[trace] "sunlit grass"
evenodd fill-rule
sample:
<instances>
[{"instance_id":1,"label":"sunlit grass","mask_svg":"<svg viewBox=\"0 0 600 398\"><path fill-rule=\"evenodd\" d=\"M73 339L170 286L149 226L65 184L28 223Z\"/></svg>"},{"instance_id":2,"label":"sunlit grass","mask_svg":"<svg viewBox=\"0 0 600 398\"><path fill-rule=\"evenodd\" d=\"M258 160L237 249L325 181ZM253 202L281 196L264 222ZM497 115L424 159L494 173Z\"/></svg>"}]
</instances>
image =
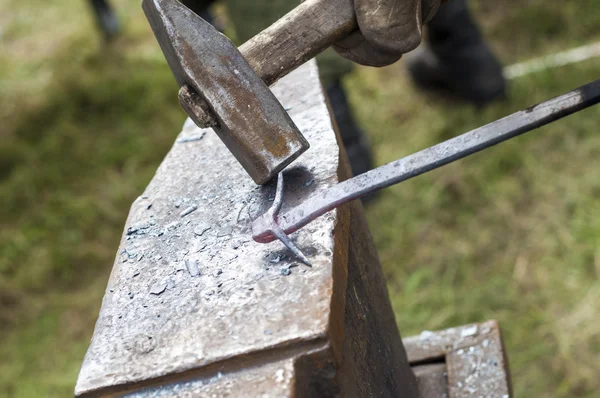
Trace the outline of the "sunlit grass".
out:
<instances>
[{"instance_id":1,"label":"sunlit grass","mask_svg":"<svg viewBox=\"0 0 600 398\"><path fill-rule=\"evenodd\" d=\"M388 279L390 292L400 328L406 334L492 318L498 319L504 330L517 396L572 396L577 393L596 391L600 386L597 381L600 328L593 319L600 306L595 298L600 288L599 250L600 244L600 138L597 134L600 109L591 109L581 114L556 123L457 163L386 190L367 213ZM401 78L395 83L389 77L401 73L401 65L386 71L361 70L350 82L354 101L365 125L369 127L381 164L428 146L596 78L600 62L592 61L565 69L561 69L513 81L511 101L478 112L466 106L449 107L446 102L428 98L417 92Z\"/></svg>"}]
</instances>

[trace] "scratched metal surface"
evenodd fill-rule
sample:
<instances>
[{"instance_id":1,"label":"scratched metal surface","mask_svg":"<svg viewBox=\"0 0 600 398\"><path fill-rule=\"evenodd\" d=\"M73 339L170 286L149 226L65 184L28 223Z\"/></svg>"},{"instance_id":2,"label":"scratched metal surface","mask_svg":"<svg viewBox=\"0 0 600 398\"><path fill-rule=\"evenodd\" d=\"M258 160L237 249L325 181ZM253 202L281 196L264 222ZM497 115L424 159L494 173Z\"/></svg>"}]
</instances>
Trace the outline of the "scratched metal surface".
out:
<instances>
[{"instance_id":1,"label":"scratched metal surface","mask_svg":"<svg viewBox=\"0 0 600 398\"><path fill-rule=\"evenodd\" d=\"M273 352L285 347L323 341L328 327L332 289L333 234L336 218L335 210L293 236L294 240L314 264L311 269L294 261L280 243L258 244L251 240L250 221L267 208L274 195L274 185L257 187L243 170L212 130L200 130L188 118L181 134L145 191L132 205L106 291L92 341L84 360L76 386L76 395L114 390L114 386L127 385L143 386L150 380L226 362L234 357L250 353ZM294 206L305 194L324 189L337 182L338 148L318 80L315 62L309 62L274 86L273 91L310 142L312 148L290 167L286 177L285 206Z\"/></svg>"},{"instance_id":2,"label":"scratched metal surface","mask_svg":"<svg viewBox=\"0 0 600 398\"><path fill-rule=\"evenodd\" d=\"M294 360L289 358L284 360L262 364L261 366L247 368L231 372L217 372L208 377L163 385L159 387L142 389L133 393L125 395L128 398L200 397L212 397L216 398L225 397L259 397L263 398L278 397L292 397L294 393Z\"/></svg>"}]
</instances>

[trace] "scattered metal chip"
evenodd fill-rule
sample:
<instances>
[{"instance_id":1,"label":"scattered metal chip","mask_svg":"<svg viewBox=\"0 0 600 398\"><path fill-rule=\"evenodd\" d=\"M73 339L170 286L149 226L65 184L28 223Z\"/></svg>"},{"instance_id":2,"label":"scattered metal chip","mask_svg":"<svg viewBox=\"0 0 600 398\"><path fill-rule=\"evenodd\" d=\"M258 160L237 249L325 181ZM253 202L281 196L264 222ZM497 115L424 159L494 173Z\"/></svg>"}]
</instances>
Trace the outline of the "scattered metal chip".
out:
<instances>
[{"instance_id":1,"label":"scattered metal chip","mask_svg":"<svg viewBox=\"0 0 600 398\"><path fill-rule=\"evenodd\" d=\"M222 228L221 228L217 234L217 237L222 237L231 235L233 231L233 227L231 226L227 226Z\"/></svg>"},{"instance_id":2,"label":"scattered metal chip","mask_svg":"<svg viewBox=\"0 0 600 398\"><path fill-rule=\"evenodd\" d=\"M285 255L276 254L278 255L274 255L274 257L270 259L269 260L270 263L279 263L284 257L285 259Z\"/></svg>"},{"instance_id":3,"label":"scattered metal chip","mask_svg":"<svg viewBox=\"0 0 600 398\"><path fill-rule=\"evenodd\" d=\"M177 139L176 142L177 143L185 143L189 142L198 141L202 139L204 137L205 133L206 132L202 132L202 134L194 136L185 137Z\"/></svg>"},{"instance_id":4,"label":"scattered metal chip","mask_svg":"<svg viewBox=\"0 0 600 398\"><path fill-rule=\"evenodd\" d=\"M287 276L291 274L291 272L290 268L286 267L282 267L280 270L280 274L284 276Z\"/></svg>"},{"instance_id":5,"label":"scattered metal chip","mask_svg":"<svg viewBox=\"0 0 600 398\"><path fill-rule=\"evenodd\" d=\"M461 337L468 337L476 335L478 331L478 326L476 325L472 325L472 326L465 328L461 331Z\"/></svg>"},{"instance_id":6,"label":"scattered metal chip","mask_svg":"<svg viewBox=\"0 0 600 398\"><path fill-rule=\"evenodd\" d=\"M279 369L275 374L275 381L279 383L283 382L285 380L284 375L284 369Z\"/></svg>"},{"instance_id":7,"label":"scattered metal chip","mask_svg":"<svg viewBox=\"0 0 600 398\"><path fill-rule=\"evenodd\" d=\"M211 227L211 226L207 224L202 223L200 224L199 224L194 228L193 233L197 236L201 236L207 231L212 228Z\"/></svg>"},{"instance_id":8,"label":"scattered metal chip","mask_svg":"<svg viewBox=\"0 0 600 398\"><path fill-rule=\"evenodd\" d=\"M131 226L127 228L126 233L128 235L139 234L143 234L145 233L144 230L149 228L149 226L147 225L144 225L140 226Z\"/></svg>"},{"instance_id":9,"label":"scattered metal chip","mask_svg":"<svg viewBox=\"0 0 600 398\"><path fill-rule=\"evenodd\" d=\"M151 294L158 295L162 294L165 291L167 287L167 283L163 282L157 282L151 287L150 292Z\"/></svg>"},{"instance_id":10,"label":"scattered metal chip","mask_svg":"<svg viewBox=\"0 0 600 398\"><path fill-rule=\"evenodd\" d=\"M186 260L185 263L187 269L190 275L190 276L195 277L200 275L199 267L198 264L199 264L198 260L193 260L195 261L190 260Z\"/></svg>"},{"instance_id":11,"label":"scattered metal chip","mask_svg":"<svg viewBox=\"0 0 600 398\"><path fill-rule=\"evenodd\" d=\"M190 206L181 212L180 215L182 217L184 217L188 215L196 210L197 210L198 206L194 204Z\"/></svg>"}]
</instances>

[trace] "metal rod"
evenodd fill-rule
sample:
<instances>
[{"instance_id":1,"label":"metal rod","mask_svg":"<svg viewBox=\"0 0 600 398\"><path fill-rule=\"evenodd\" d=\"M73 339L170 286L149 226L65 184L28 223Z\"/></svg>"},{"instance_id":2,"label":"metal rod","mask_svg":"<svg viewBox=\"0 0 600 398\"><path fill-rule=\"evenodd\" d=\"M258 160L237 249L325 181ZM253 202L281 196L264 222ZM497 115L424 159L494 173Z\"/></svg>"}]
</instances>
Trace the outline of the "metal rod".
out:
<instances>
[{"instance_id":1,"label":"metal rod","mask_svg":"<svg viewBox=\"0 0 600 398\"><path fill-rule=\"evenodd\" d=\"M314 194L298 205L277 217L278 227L286 234L292 233L329 211L343 204L378 190L412 178L510 139L596 104L600 101L600 79L562 95L518 112L446 141L339 183L324 191ZM271 242L277 238L264 218L266 214L254 220L252 227L254 240L263 243Z\"/></svg>"}]
</instances>

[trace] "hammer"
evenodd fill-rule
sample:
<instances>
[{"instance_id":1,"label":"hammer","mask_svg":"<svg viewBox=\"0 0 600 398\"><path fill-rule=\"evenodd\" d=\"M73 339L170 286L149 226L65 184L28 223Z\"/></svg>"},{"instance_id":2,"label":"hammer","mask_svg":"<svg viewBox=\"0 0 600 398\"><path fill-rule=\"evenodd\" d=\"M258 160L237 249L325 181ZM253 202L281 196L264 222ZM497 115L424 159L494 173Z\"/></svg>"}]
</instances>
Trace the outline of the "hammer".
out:
<instances>
[{"instance_id":1,"label":"hammer","mask_svg":"<svg viewBox=\"0 0 600 398\"><path fill-rule=\"evenodd\" d=\"M177 0L143 0L142 7L179 86L179 102L191 119L200 127L212 127L246 171L257 184L265 184L310 147L308 143L268 87L282 77L358 28L351 0L306 0L279 20L238 48L225 36Z\"/></svg>"}]
</instances>

